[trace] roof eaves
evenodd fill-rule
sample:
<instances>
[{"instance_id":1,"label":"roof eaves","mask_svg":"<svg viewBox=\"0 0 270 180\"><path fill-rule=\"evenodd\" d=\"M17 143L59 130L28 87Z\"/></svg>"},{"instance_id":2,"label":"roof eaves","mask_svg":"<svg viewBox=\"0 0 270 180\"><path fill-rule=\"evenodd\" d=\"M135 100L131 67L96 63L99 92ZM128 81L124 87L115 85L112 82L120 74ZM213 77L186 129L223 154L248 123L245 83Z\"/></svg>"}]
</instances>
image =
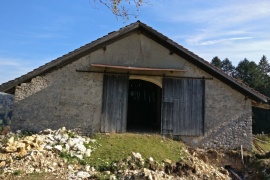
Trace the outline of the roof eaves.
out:
<instances>
[{"instance_id":1,"label":"roof eaves","mask_svg":"<svg viewBox=\"0 0 270 180\"><path fill-rule=\"evenodd\" d=\"M181 56L183 56L195 65L206 70L211 74L217 77L233 87L236 87L237 91L243 90L250 95L254 99L262 101L267 102L270 98L267 97L254 90L242 83L241 83L221 70L217 68L208 62L198 56L194 53L185 48L157 31L151 27L139 21L136 22L119 29L118 31L114 31L98 39L75 50L46 64L20 77L0 85L0 91L5 92L11 91L17 85L30 80L32 78L50 71L61 67L76 60L77 58L93 51L102 47L111 42L116 41L119 37L123 37L128 34L138 29L155 40L158 39L158 42L165 46L170 48L177 52Z\"/></svg>"}]
</instances>

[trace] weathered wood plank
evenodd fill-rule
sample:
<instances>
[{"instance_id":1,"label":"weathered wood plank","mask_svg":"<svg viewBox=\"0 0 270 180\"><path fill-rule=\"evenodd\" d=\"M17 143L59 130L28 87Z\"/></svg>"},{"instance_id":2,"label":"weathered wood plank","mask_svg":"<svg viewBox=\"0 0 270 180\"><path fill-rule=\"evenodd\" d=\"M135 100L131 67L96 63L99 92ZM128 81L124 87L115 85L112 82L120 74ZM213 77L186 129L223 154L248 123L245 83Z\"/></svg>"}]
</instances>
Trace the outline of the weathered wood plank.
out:
<instances>
[{"instance_id":1,"label":"weathered wood plank","mask_svg":"<svg viewBox=\"0 0 270 180\"><path fill-rule=\"evenodd\" d=\"M101 125L101 131L104 132L125 132L126 130L127 105L128 97L128 76L126 75L118 75L106 74L104 75L103 98L102 106Z\"/></svg>"},{"instance_id":2,"label":"weathered wood plank","mask_svg":"<svg viewBox=\"0 0 270 180\"><path fill-rule=\"evenodd\" d=\"M173 133L173 103L171 102L163 102L162 105L162 119L161 130L162 134L169 134Z\"/></svg>"},{"instance_id":3,"label":"weathered wood plank","mask_svg":"<svg viewBox=\"0 0 270 180\"><path fill-rule=\"evenodd\" d=\"M204 128L204 80L194 79L183 79L167 78L163 78L163 97L162 106L165 106L162 110L163 115L162 118L162 122L165 126L162 128L169 128L168 121L172 124L173 132L174 135L179 135L198 136L203 134ZM166 103L170 102L171 106ZM173 117L164 117L166 116L171 116ZM163 133L167 133L166 132L162 130Z\"/></svg>"},{"instance_id":4,"label":"weathered wood plank","mask_svg":"<svg viewBox=\"0 0 270 180\"><path fill-rule=\"evenodd\" d=\"M169 96L172 94L173 94L173 79L171 78L167 78L169 79L163 79L163 90L165 87L166 91L162 91L162 99L161 116L161 120L162 118L161 125L161 130L162 134L171 134L173 131L172 124L173 126L173 97Z\"/></svg>"}]
</instances>

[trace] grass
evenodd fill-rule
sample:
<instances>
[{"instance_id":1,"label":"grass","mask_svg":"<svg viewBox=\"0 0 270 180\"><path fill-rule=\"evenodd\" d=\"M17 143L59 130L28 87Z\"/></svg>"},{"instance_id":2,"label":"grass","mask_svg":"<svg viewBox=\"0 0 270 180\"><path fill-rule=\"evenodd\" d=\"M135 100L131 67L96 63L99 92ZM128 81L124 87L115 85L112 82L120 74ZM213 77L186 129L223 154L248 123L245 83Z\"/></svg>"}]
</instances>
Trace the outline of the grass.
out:
<instances>
[{"instance_id":1,"label":"grass","mask_svg":"<svg viewBox=\"0 0 270 180\"><path fill-rule=\"evenodd\" d=\"M98 134L93 138L97 140L94 144L90 144L90 146L95 148L87 162L91 165L97 168L101 166L109 165L120 160L125 159L130 156L132 152L139 152L145 160L151 157L156 161L161 163L165 159L169 159L175 162L185 158L185 146L181 142L166 138L156 134L146 135L148 134L137 134L125 133L123 134Z\"/></svg>"},{"instance_id":2,"label":"grass","mask_svg":"<svg viewBox=\"0 0 270 180\"><path fill-rule=\"evenodd\" d=\"M255 136L258 140L259 139L263 141L265 142L257 141L256 141L261 148L266 152L269 152L270 150L270 135L257 135ZM255 150L257 149L253 147L254 151L257 152L259 151Z\"/></svg>"},{"instance_id":3,"label":"grass","mask_svg":"<svg viewBox=\"0 0 270 180\"><path fill-rule=\"evenodd\" d=\"M270 135L256 135L255 138L260 139L256 141L259 146L266 152L265 156L264 157L264 153L260 158L258 154L261 154L257 149L253 147L254 151L257 155L255 156L257 157L253 163L252 165L253 167L256 171L258 175L259 179L270 179L270 161L269 157L270 147Z\"/></svg>"},{"instance_id":4,"label":"grass","mask_svg":"<svg viewBox=\"0 0 270 180\"><path fill-rule=\"evenodd\" d=\"M23 176L20 176L21 172L17 173L18 172L14 173L4 178L7 180L52 180L56 179L61 180L64 178L60 178L55 175L54 175L51 173L45 173L43 172L39 173L35 173L27 174Z\"/></svg>"}]
</instances>

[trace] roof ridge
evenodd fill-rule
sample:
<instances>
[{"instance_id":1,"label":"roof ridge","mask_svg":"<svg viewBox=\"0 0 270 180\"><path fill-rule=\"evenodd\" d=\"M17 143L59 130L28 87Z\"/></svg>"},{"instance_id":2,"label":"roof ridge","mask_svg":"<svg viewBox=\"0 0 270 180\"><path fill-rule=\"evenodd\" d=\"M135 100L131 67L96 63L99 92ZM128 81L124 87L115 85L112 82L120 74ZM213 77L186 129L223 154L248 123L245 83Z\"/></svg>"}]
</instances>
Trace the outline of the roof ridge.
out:
<instances>
[{"instance_id":1,"label":"roof ridge","mask_svg":"<svg viewBox=\"0 0 270 180\"><path fill-rule=\"evenodd\" d=\"M109 32L109 33L97 39L63 55L23 75L0 85L0 91L9 92L14 93L14 88L18 85L22 83L27 82L34 77L41 75L55 69L57 69L67 64L71 63L75 60L102 47L107 44L113 42L122 37L126 34L131 33L137 30L140 30L151 37L152 39L161 44L169 49L170 48L177 52L179 56L183 56L188 59L189 62L194 64L198 66L211 75L216 76L221 79L225 83L231 86L237 86L238 91L242 88L246 93L251 95L259 100L264 101L270 100L270 98L258 92L229 75L222 70L218 69L207 61L197 55L189 50L158 31L144 23L139 20L121 28L116 31Z\"/></svg>"}]
</instances>

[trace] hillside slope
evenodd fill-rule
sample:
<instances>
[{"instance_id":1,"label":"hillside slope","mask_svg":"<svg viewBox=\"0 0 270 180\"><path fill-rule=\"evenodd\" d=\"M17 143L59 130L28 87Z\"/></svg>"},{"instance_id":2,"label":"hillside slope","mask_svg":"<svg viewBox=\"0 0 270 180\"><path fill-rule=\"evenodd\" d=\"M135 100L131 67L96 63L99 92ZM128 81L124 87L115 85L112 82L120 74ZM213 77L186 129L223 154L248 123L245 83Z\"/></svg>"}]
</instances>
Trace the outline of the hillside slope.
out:
<instances>
[{"instance_id":1,"label":"hillside slope","mask_svg":"<svg viewBox=\"0 0 270 180\"><path fill-rule=\"evenodd\" d=\"M267 178L270 173L261 175L260 171L269 172L266 166L258 166L259 171L253 168L246 169L250 164L254 164L254 158L249 154L245 155L244 160L246 164L242 163L241 156L238 151L222 152L214 150L191 149L186 147L183 143L155 134L132 134L128 133L118 134L98 134L92 137L87 137L81 136L72 131L63 128L56 131L49 130L45 130L37 134L30 135L25 133L20 132L7 134L7 136L0 136L0 178L7 179L110 179L225 179L231 179L231 175L224 167L225 165L232 169L245 179L254 179Z\"/></svg>"}]
</instances>

